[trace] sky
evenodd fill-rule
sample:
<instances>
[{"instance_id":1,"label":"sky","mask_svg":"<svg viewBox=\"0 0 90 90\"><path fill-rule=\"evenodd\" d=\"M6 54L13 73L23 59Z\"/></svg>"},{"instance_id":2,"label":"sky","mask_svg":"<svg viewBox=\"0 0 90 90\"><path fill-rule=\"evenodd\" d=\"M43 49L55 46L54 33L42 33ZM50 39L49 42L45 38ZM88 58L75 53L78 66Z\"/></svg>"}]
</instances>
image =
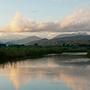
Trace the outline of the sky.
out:
<instances>
[{"instance_id":1,"label":"sky","mask_svg":"<svg viewBox=\"0 0 90 90\"><path fill-rule=\"evenodd\" d=\"M43 36L44 35L48 37L51 37L52 35L56 35L60 33L71 32L78 32L76 31L85 32L89 32L90 20L90 16L89 18L90 12L90 0L0 0L0 35L1 39L2 38L4 34L4 36L10 36L10 33L13 37L13 34L17 37L18 34L23 35L23 36L35 35ZM19 33L17 34L15 33Z\"/></svg>"}]
</instances>

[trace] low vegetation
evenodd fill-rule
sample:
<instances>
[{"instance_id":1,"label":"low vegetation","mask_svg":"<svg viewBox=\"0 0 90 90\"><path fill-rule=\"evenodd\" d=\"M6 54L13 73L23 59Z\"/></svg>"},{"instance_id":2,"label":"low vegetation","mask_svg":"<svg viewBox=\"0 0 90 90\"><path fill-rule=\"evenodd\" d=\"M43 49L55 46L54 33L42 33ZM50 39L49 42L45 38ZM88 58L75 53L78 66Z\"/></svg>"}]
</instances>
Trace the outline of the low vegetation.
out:
<instances>
[{"instance_id":1,"label":"low vegetation","mask_svg":"<svg viewBox=\"0 0 90 90\"><path fill-rule=\"evenodd\" d=\"M9 61L13 61L15 59L16 62L17 60L16 59L32 58L37 58L42 57L49 54L61 54L63 52L85 52L88 50L85 48L73 47L69 46L71 47L64 46L66 47L56 46L49 46L43 47L39 46L35 45L37 46L14 46L0 47L0 63L6 62ZM90 56L90 52L88 52L88 56Z\"/></svg>"},{"instance_id":2,"label":"low vegetation","mask_svg":"<svg viewBox=\"0 0 90 90\"><path fill-rule=\"evenodd\" d=\"M46 47L32 46L24 46L18 47L12 46L14 47L4 47L0 48L0 61L2 61L7 60L5 61L14 59L19 58L36 58L41 57L45 55L54 53L57 54L58 52L58 54L62 53L63 50L59 47Z\"/></svg>"},{"instance_id":3,"label":"low vegetation","mask_svg":"<svg viewBox=\"0 0 90 90\"><path fill-rule=\"evenodd\" d=\"M87 56L90 58L90 50L88 50Z\"/></svg>"}]
</instances>

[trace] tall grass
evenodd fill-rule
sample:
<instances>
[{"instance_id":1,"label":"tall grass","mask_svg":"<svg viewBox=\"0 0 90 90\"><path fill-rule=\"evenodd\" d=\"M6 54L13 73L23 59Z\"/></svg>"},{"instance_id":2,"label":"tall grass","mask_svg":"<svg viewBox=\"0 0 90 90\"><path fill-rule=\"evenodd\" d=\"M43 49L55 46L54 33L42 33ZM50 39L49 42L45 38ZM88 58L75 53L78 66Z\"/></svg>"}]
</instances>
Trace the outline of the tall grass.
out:
<instances>
[{"instance_id":1,"label":"tall grass","mask_svg":"<svg viewBox=\"0 0 90 90\"><path fill-rule=\"evenodd\" d=\"M18 47L14 46L9 46L11 47L4 47L0 48L0 63L7 62L8 61L12 61L21 58L19 59L24 58L37 58L42 57L49 54L61 54L63 52L86 52L87 50L86 49L76 48L66 47L52 46L43 47L39 46L22 46ZM88 52L88 56L90 56L90 52Z\"/></svg>"},{"instance_id":2,"label":"tall grass","mask_svg":"<svg viewBox=\"0 0 90 90\"><path fill-rule=\"evenodd\" d=\"M0 48L0 61L4 60L2 59L6 60L4 59L9 60L17 58L34 58L41 57L45 55L54 53L54 54L63 52L62 51L62 49L58 47L34 47L28 46L24 46L22 47L6 47Z\"/></svg>"}]
</instances>

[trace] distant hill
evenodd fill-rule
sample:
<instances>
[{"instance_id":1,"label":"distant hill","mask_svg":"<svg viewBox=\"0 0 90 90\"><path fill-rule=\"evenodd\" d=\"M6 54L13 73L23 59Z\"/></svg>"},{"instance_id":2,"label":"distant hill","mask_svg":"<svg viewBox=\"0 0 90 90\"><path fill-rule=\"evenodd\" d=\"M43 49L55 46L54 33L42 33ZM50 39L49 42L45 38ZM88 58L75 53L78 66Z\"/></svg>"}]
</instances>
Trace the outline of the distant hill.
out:
<instances>
[{"instance_id":1,"label":"distant hill","mask_svg":"<svg viewBox=\"0 0 90 90\"><path fill-rule=\"evenodd\" d=\"M33 41L41 40L42 39L36 36L30 36L32 37L28 37L23 39L21 39L9 42L7 43L10 44L15 44L20 45L24 44L24 45Z\"/></svg>"},{"instance_id":2,"label":"distant hill","mask_svg":"<svg viewBox=\"0 0 90 90\"><path fill-rule=\"evenodd\" d=\"M54 37L55 38L60 38L72 36L75 36L75 34L61 34Z\"/></svg>"},{"instance_id":3,"label":"distant hill","mask_svg":"<svg viewBox=\"0 0 90 90\"><path fill-rule=\"evenodd\" d=\"M73 44L90 44L90 35L80 35L82 34L78 35L72 35L71 33L71 35L63 37L57 38L56 37L50 40L50 42L53 42L53 44L57 44L58 45L62 43Z\"/></svg>"},{"instance_id":4,"label":"distant hill","mask_svg":"<svg viewBox=\"0 0 90 90\"><path fill-rule=\"evenodd\" d=\"M37 44L42 46L53 45L58 45L69 44L73 44L78 45L82 44L86 45L84 44L89 45L90 45L90 35L84 34L65 34L61 35L58 35L55 37L51 39L41 38L40 38L36 36L29 37L22 39L10 42L8 43L15 44L22 45L20 44L29 45L33 45Z\"/></svg>"},{"instance_id":5,"label":"distant hill","mask_svg":"<svg viewBox=\"0 0 90 90\"><path fill-rule=\"evenodd\" d=\"M46 44L49 40L45 38L44 39L36 40L37 41L32 41L28 43L24 44L27 45L33 45L37 44L42 46L46 45Z\"/></svg>"},{"instance_id":6,"label":"distant hill","mask_svg":"<svg viewBox=\"0 0 90 90\"><path fill-rule=\"evenodd\" d=\"M82 34L68 34L64 35L59 35L51 39L44 39L33 41L30 42L25 45L32 45L36 44L44 46L47 45L62 45L63 43L68 44L78 44L76 45L83 44L90 45L90 35Z\"/></svg>"}]
</instances>

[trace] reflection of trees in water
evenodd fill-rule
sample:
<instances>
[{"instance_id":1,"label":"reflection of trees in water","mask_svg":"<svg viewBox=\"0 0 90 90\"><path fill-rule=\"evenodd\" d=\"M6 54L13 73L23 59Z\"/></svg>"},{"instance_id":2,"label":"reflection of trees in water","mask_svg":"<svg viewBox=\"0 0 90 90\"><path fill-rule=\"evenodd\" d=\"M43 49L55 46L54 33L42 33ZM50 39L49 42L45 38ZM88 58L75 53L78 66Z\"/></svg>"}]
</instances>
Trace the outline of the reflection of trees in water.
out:
<instances>
[{"instance_id":1,"label":"reflection of trees in water","mask_svg":"<svg viewBox=\"0 0 90 90\"><path fill-rule=\"evenodd\" d=\"M74 55L62 54L64 55L59 56L61 55L56 55L55 57L51 57L55 59L53 59L54 63L55 63L59 65L67 65L65 66L72 65L78 65L76 66L80 65L78 66L83 65L83 67L88 66L86 65L90 65L90 59L85 56L87 55Z\"/></svg>"},{"instance_id":2,"label":"reflection of trees in water","mask_svg":"<svg viewBox=\"0 0 90 90\"><path fill-rule=\"evenodd\" d=\"M90 82L89 84L90 78L90 67L88 66L84 67L70 66L59 66L59 63L57 62L57 58L49 57L51 58L47 58L45 59L45 58L42 60L47 60L48 61L43 61L39 62L33 61L22 62L18 63L20 62L14 64L14 63L10 64L6 64L8 65L4 66L4 69L0 69L0 73L7 74L9 78L12 82L16 89L17 90L21 87L20 86L28 83L32 83L33 80L50 80L52 82L58 82L58 84L61 80L62 81L68 85L68 86L72 88L72 90L90 90ZM58 60L59 62L59 59Z\"/></svg>"}]
</instances>

